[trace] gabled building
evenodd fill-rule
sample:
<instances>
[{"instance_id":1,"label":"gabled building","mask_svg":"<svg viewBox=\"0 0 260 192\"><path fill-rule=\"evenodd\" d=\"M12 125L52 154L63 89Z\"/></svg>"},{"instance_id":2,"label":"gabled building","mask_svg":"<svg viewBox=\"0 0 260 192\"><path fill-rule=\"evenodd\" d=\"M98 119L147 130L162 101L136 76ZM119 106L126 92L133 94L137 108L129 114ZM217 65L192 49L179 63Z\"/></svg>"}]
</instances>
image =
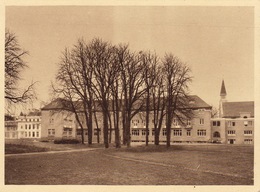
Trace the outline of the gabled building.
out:
<instances>
[{"instance_id":1,"label":"gabled building","mask_svg":"<svg viewBox=\"0 0 260 192\"><path fill-rule=\"evenodd\" d=\"M220 98L221 96L219 107L219 118L215 118L211 120L212 132L212 137L213 141L217 141L222 143L233 144L254 144L254 101L228 102L226 98L227 95L225 87L224 80L223 79L220 94Z\"/></svg>"},{"instance_id":2,"label":"gabled building","mask_svg":"<svg viewBox=\"0 0 260 192\"><path fill-rule=\"evenodd\" d=\"M211 138L211 128L210 124L211 114L211 106L209 105L199 97L195 95L189 97L189 105L194 114L192 119L187 119L187 124L183 125L176 119L173 120L171 131L171 136L172 142L184 143L185 142L208 142ZM69 106L61 99L57 99L42 108L42 130L41 135L43 139L51 139L51 140L59 138L76 138L80 139L81 135L81 129L79 126L74 114L65 109ZM145 111L143 110L136 114L131 123L131 138L132 142L145 142ZM101 111L97 109L96 113L93 117L93 138L93 142L103 142L102 115ZM150 112L149 133L149 141L153 143L154 139L153 114ZM160 141L165 143L166 139L166 135L165 118L163 121L163 126L160 135ZM81 119L81 123L86 126L86 121L83 114L79 114ZM115 134L113 128L110 133L111 137L111 140L114 141ZM88 127L84 127L84 132L85 140L87 140L87 128ZM122 138L122 117L120 123L120 134ZM113 124L110 126L113 127Z\"/></svg>"}]
</instances>

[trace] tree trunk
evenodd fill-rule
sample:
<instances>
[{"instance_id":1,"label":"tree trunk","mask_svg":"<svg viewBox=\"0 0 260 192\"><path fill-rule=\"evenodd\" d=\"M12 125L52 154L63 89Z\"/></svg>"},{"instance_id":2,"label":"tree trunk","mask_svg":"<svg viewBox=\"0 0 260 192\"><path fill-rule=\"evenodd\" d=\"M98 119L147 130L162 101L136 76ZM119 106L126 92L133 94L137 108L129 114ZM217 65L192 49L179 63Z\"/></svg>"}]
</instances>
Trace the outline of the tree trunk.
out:
<instances>
[{"instance_id":1,"label":"tree trunk","mask_svg":"<svg viewBox=\"0 0 260 192\"><path fill-rule=\"evenodd\" d=\"M93 124L92 119L93 113L91 109L89 112L88 130L88 144L91 145L92 143L92 136L93 132L92 134L93 128Z\"/></svg>"},{"instance_id":2,"label":"tree trunk","mask_svg":"<svg viewBox=\"0 0 260 192\"><path fill-rule=\"evenodd\" d=\"M109 147L108 134L108 118L107 113L104 109L103 114L103 130L104 142L105 148L108 148Z\"/></svg>"},{"instance_id":3,"label":"tree trunk","mask_svg":"<svg viewBox=\"0 0 260 192\"><path fill-rule=\"evenodd\" d=\"M131 120L130 115L132 115L128 113L127 115L126 122L126 143L127 147L130 147L131 141Z\"/></svg>"},{"instance_id":4,"label":"tree trunk","mask_svg":"<svg viewBox=\"0 0 260 192\"><path fill-rule=\"evenodd\" d=\"M146 105L146 146L148 146L149 140L149 121L150 107L150 100L149 93L150 95L149 90L148 88L147 92Z\"/></svg>"},{"instance_id":5,"label":"tree trunk","mask_svg":"<svg viewBox=\"0 0 260 192\"><path fill-rule=\"evenodd\" d=\"M97 133L97 143L100 143L99 132L99 127L97 117L96 115L96 111L94 111L94 116L96 125Z\"/></svg>"},{"instance_id":6,"label":"tree trunk","mask_svg":"<svg viewBox=\"0 0 260 192\"><path fill-rule=\"evenodd\" d=\"M160 133L158 128L156 128L154 132L155 136L154 134L155 144L155 145L159 145L160 139L159 137Z\"/></svg>"}]
</instances>

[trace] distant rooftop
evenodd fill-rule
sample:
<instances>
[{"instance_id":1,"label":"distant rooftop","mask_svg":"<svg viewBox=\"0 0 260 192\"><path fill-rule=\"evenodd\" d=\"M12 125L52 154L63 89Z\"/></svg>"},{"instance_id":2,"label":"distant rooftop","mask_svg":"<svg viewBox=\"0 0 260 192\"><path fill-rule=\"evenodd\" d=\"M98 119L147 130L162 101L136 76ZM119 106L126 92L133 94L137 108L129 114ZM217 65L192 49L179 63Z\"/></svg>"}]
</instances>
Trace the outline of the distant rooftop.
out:
<instances>
[{"instance_id":1,"label":"distant rooftop","mask_svg":"<svg viewBox=\"0 0 260 192\"><path fill-rule=\"evenodd\" d=\"M254 101L244 101L242 102L223 102L223 117L240 117L240 114L243 113L250 113L250 116L253 117L254 117Z\"/></svg>"}]
</instances>

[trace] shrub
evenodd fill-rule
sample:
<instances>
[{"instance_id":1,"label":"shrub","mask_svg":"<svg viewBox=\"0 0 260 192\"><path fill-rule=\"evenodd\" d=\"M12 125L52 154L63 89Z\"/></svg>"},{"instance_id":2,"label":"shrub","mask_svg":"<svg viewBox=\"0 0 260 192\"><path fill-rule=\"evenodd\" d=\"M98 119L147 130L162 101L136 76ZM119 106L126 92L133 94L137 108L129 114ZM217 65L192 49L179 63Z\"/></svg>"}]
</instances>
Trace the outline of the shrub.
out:
<instances>
[{"instance_id":1,"label":"shrub","mask_svg":"<svg viewBox=\"0 0 260 192\"><path fill-rule=\"evenodd\" d=\"M76 144L80 143L80 141L76 139L56 139L55 141L54 139L54 144Z\"/></svg>"},{"instance_id":2,"label":"shrub","mask_svg":"<svg viewBox=\"0 0 260 192\"><path fill-rule=\"evenodd\" d=\"M39 142L49 142L49 140L42 140Z\"/></svg>"}]
</instances>

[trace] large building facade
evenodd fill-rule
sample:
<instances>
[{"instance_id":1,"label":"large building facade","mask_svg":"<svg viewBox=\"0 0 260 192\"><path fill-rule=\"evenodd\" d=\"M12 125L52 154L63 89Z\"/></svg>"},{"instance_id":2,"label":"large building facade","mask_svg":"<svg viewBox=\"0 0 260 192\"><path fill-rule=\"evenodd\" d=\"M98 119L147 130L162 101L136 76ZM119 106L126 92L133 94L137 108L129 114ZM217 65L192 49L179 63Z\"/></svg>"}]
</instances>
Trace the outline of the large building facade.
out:
<instances>
[{"instance_id":1,"label":"large building facade","mask_svg":"<svg viewBox=\"0 0 260 192\"><path fill-rule=\"evenodd\" d=\"M175 143L186 143L195 142L204 143L208 142L211 138L211 128L210 124L211 114L211 106L205 102L199 97L195 95L190 96L189 106L193 112L193 116L191 119L187 119L187 123L183 125L176 119L173 120L171 128L171 141ZM81 138L81 129L73 113L63 110L63 106L60 103L58 98L49 104L42 108L42 131L41 135L43 139L47 139L70 138ZM145 128L145 111L141 111L133 117L131 124L131 142L145 142L146 133ZM93 133L92 137L94 142L103 142L103 130L102 113L99 111L97 111L92 120L93 124ZM150 111L150 116L149 129L148 133L150 142L154 142L154 130L153 115ZM162 128L160 135L160 142L166 142L166 134L165 119L163 119ZM112 142L115 140L115 134L112 128L110 133L109 131L109 137ZM81 123L86 126L86 121L83 114L79 114ZM87 129L88 128L84 127L84 135L86 141L87 139ZM122 123L120 125L120 134L122 138ZM122 117L120 121L122 122ZM113 124L110 126L113 127Z\"/></svg>"},{"instance_id":2,"label":"large building facade","mask_svg":"<svg viewBox=\"0 0 260 192\"><path fill-rule=\"evenodd\" d=\"M254 144L254 101L228 102L226 98L227 95L225 85L223 79L220 94L219 113L219 117L211 119L212 135L212 141L219 142L229 144Z\"/></svg>"}]
</instances>

